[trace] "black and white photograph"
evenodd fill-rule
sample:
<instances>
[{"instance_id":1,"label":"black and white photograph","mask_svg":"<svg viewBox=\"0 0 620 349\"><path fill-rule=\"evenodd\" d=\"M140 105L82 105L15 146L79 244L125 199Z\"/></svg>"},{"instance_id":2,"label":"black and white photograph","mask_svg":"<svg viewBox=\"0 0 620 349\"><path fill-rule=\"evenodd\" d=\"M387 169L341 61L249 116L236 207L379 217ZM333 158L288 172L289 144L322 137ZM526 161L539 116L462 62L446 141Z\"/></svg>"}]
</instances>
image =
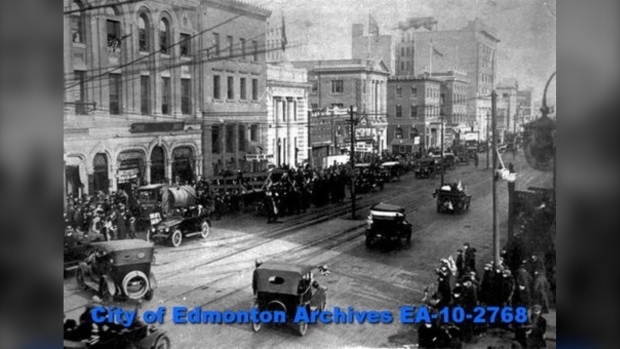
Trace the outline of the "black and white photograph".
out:
<instances>
[{"instance_id":1,"label":"black and white photograph","mask_svg":"<svg viewBox=\"0 0 620 349\"><path fill-rule=\"evenodd\" d=\"M64 348L556 348L556 0L63 0L63 194L64 232L63 269Z\"/></svg>"}]
</instances>

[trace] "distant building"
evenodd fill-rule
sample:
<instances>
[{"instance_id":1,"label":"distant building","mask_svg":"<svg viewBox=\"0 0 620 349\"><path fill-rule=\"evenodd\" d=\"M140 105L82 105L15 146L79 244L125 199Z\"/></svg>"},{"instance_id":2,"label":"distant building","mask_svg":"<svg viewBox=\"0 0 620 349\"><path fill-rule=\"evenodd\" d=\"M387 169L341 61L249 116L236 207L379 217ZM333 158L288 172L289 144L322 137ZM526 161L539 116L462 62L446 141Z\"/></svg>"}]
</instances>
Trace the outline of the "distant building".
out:
<instances>
[{"instance_id":1,"label":"distant building","mask_svg":"<svg viewBox=\"0 0 620 349\"><path fill-rule=\"evenodd\" d=\"M533 109L532 90L531 88L517 91L517 99L518 113L519 117L517 120L517 122L522 124L526 122L525 120L530 118L535 112Z\"/></svg>"},{"instance_id":2,"label":"distant building","mask_svg":"<svg viewBox=\"0 0 620 349\"><path fill-rule=\"evenodd\" d=\"M497 98L497 129L499 133L501 142L503 142L504 136L507 133L516 133L520 131L517 127L517 122L516 122L518 113L517 94L519 89L517 80L515 78L510 80L505 80L496 86Z\"/></svg>"},{"instance_id":3,"label":"distant building","mask_svg":"<svg viewBox=\"0 0 620 349\"><path fill-rule=\"evenodd\" d=\"M396 66L396 38L391 35L381 35L378 33L368 33L368 26L365 27L364 24L352 24L352 59L358 59L379 61L383 61L392 73L395 72Z\"/></svg>"},{"instance_id":4,"label":"distant building","mask_svg":"<svg viewBox=\"0 0 620 349\"><path fill-rule=\"evenodd\" d=\"M266 153L270 155L273 164L278 165L286 164L295 166L305 163L308 158L308 95L311 86L308 82L306 69L295 69L291 64L269 65L267 67L267 89L266 98L268 113L266 128L267 136L267 143Z\"/></svg>"},{"instance_id":5,"label":"distant building","mask_svg":"<svg viewBox=\"0 0 620 349\"><path fill-rule=\"evenodd\" d=\"M302 61L292 62L295 67L307 69L308 73L308 79L311 84L311 88L309 97L311 109L315 111L322 111L331 110L328 114L333 114L334 126L332 130L338 134L333 137L329 155L335 155L347 151L350 144L349 131L338 114L343 114L344 119L348 119L347 110L350 106L355 107L360 124L356 126L357 141L360 147L376 153L384 151L387 147L386 93L387 89L387 79L390 74L389 68L381 61L376 61L356 59L340 60ZM315 139L311 137L313 144Z\"/></svg>"}]
</instances>

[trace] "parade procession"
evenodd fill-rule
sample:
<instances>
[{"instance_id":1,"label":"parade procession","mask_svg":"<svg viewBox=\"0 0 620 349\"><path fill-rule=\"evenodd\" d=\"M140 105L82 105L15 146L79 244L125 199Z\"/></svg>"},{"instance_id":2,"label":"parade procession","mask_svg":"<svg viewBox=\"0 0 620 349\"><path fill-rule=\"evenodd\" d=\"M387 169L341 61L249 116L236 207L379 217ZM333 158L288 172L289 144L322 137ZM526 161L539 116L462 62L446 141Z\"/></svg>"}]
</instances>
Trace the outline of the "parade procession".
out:
<instances>
[{"instance_id":1,"label":"parade procession","mask_svg":"<svg viewBox=\"0 0 620 349\"><path fill-rule=\"evenodd\" d=\"M64 8L64 348L556 348L556 205L555 16L549 16L547 1L482 2L362 0L355 2L256 0L63 0Z\"/></svg>"}]
</instances>

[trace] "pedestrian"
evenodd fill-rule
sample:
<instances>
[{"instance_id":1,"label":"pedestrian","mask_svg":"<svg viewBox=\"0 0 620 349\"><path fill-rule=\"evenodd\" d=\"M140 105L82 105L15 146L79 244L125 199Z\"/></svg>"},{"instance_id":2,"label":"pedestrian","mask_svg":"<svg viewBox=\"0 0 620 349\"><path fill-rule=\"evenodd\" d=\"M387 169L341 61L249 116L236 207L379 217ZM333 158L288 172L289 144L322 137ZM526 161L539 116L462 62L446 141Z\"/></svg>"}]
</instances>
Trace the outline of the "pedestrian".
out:
<instances>
[{"instance_id":1,"label":"pedestrian","mask_svg":"<svg viewBox=\"0 0 620 349\"><path fill-rule=\"evenodd\" d=\"M478 168L479 162L479 158L477 153L475 154L474 155L474 163L476 168Z\"/></svg>"},{"instance_id":2,"label":"pedestrian","mask_svg":"<svg viewBox=\"0 0 620 349\"><path fill-rule=\"evenodd\" d=\"M117 231L118 235L118 239L125 239L127 238L126 229L126 221L125 217L126 215L126 211L125 206L121 204L114 214L116 219L115 224L116 222Z\"/></svg>"},{"instance_id":3,"label":"pedestrian","mask_svg":"<svg viewBox=\"0 0 620 349\"><path fill-rule=\"evenodd\" d=\"M544 272L539 272L537 270L534 274L534 279L532 289L532 302L536 304L540 304L542 308L542 312L545 314L549 313L549 304L548 297L550 290L550 286Z\"/></svg>"},{"instance_id":4,"label":"pedestrian","mask_svg":"<svg viewBox=\"0 0 620 349\"><path fill-rule=\"evenodd\" d=\"M547 323L545 318L541 314L542 307L539 304L532 306L529 320L531 327L531 331L528 336L528 348L542 348L546 347L545 335L547 328Z\"/></svg>"},{"instance_id":5,"label":"pedestrian","mask_svg":"<svg viewBox=\"0 0 620 349\"><path fill-rule=\"evenodd\" d=\"M463 251L462 249L458 249L457 252L456 264L457 272L457 278L461 278L463 276L464 272L464 266L465 268L464 260Z\"/></svg>"}]
</instances>

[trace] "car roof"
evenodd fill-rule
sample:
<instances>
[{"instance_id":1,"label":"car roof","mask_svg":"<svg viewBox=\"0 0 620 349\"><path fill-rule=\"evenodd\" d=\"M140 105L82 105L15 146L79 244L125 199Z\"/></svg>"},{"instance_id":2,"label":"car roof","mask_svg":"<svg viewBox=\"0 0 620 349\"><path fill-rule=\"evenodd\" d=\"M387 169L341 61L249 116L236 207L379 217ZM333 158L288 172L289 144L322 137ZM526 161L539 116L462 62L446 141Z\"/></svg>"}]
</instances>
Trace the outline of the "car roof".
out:
<instances>
[{"instance_id":1,"label":"car roof","mask_svg":"<svg viewBox=\"0 0 620 349\"><path fill-rule=\"evenodd\" d=\"M151 243L144 240L138 239L126 239L124 240L117 240L100 242L96 242L91 244L92 246L100 248L108 252L115 251L131 250L135 249L146 248L152 248L154 245Z\"/></svg>"},{"instance_id":2,"label":"car roof","mask_svg":"<svg viewBox=\"0 0 620 349\"><path fill-rule=\"evenodd\" d=\"M383 166L391 166L398 165L401 163L394 161L390 162L386 162L380 165Z\"/></svg>"},{"instance_id":3,"label":"car roof","mask_svg":"<svg viewBox=\"0 0 620 349\"><path fill-rule=\"evenodd\" d=\"M369 163L359 163L354 166L356 167L369 167L372 165Z\"/></svg>"},{"instance_id":4,"label":"car roof","mask_svg":"<svg viewBox=\"0 0 620 349\"><path fill-rule=\"evenodd\" d=\"M258 269L279 271L283 271L288 272L297 273L301 275L306 274L316 268L316 266L310 265L301 264L297 264L289 262L281 261L268 261L270 262L265 262L260 265Z\"/></svg>"},{"instance_id":5,"label":"car roof","mask_svg":"<svg viewBox=\"0 0 620 349\"><path fill-rule=\"evenodd\" d=\"M166 185L167 184L150 184L148 185L142 186L137 189L138 190L146 190L157 189L162 187Z\"/></svg>"},{"instance_id":6,"label":"car roof","mask_svg":"<svg viewBox=\"0 0 620 349\"><path fill-rule=\"evenodd\" d=\"M391 212L397 212L404 213L405 209L404 208L400 206L383 203L379 203L371 207L370 209L374 211Z\"/></svg>"}]
</instances>

